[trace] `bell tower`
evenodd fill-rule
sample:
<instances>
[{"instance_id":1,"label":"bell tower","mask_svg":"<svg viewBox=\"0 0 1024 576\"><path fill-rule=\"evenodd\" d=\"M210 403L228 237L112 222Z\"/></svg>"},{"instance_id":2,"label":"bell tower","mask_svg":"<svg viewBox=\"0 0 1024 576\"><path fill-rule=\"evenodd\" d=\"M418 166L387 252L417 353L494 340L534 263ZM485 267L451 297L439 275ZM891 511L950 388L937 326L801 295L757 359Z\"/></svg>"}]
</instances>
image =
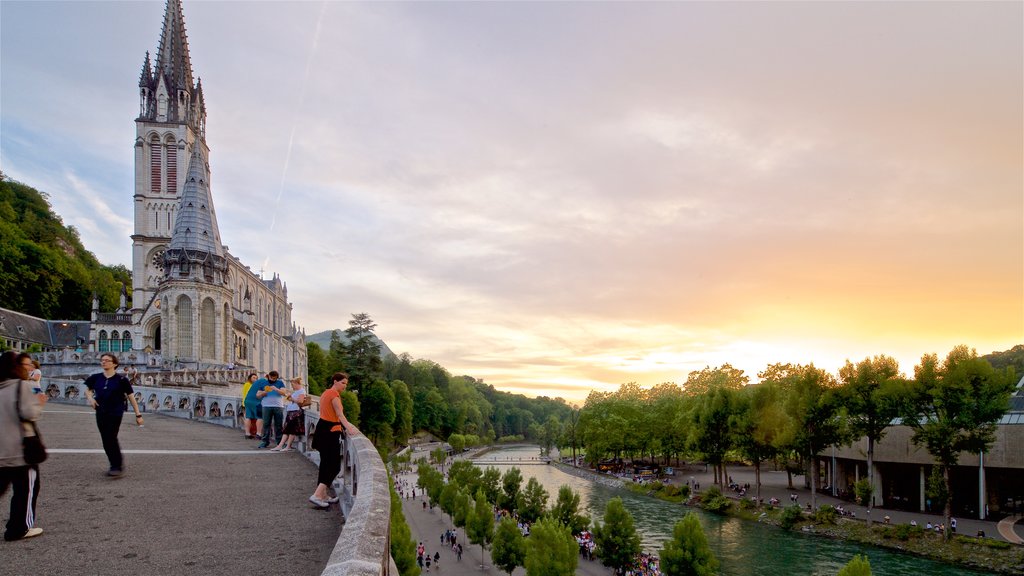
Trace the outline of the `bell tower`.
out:
<instances>
[{"instance_id":1,"label":"bell tower","mask_svg":"<svg viewBox=\"0 0 1024 576\"><path fill-rule=\"evenodd\" d=\"M158 285L164 276L164 253L173 235L177 210L189 163L197 147L205 162L208 149L205 142L206 112L200 80L194 83L181 0L167 0L162 29L155 59L151 60L149 52L145 55L139 81L139 115L136 119L133 257L133 309L144 314L152 303Z\"/></svg>"}]
</instances>

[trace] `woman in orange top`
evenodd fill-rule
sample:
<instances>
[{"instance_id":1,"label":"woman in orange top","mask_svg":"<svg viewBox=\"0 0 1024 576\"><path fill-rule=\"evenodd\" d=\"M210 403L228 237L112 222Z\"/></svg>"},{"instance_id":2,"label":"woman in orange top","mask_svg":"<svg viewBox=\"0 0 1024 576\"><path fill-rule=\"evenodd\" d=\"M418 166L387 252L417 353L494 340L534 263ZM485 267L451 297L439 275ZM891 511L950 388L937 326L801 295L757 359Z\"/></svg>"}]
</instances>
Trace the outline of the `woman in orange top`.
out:
<instances>
[{"instance_id":1,"label":"woman in orange top","mask_svg":"<svg viewBox=\"0 0 1024 576\"><path fill-rule=\"evenodd\" d=\"M347 388L348 374L339 371L332 376L332 386L320 396L320 418L315 429L311 447L320 452L320 462L318 474L318 485L313 495L309 497L309 501L318 508L326 508L332 503L337 502L339 498L329 496L328 489L340 471L341 465L340 441L344 430L349 424L343 413L343 408L339 394Z\"/></svg>"}]
</instances>

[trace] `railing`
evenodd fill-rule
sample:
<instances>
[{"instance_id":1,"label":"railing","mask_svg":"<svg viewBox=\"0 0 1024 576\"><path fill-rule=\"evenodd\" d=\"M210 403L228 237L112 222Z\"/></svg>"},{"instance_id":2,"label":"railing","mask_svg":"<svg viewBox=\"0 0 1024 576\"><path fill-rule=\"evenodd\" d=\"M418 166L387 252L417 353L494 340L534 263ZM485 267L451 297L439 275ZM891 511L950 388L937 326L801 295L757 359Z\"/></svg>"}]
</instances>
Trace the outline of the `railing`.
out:
<instances>
[{"instance_id":1,"label":"railing","mask_svg":"<svg viewBox=\"0 0 1024 576\"><path fill-rule=\"evenodd\" d=\"M367 438L353 427L346 433L342 448L343 466L333 485L344 520L344 526L322 574L326 576L389 576L398 574L390 555L390 495L387 471L375 447ZM237 396L205 393L201 390L167 388L151 386L134 386L135 395L141 409L146 412L196 420L233 428L244 427L244 411ZM81 404L85 404L85 386L83 381L43 378L41 385L50 397ZM307 439L318 421L318 398L314 397L313 406L306 410ZM319 453L309 450L304 438L298 449L309 459L319 466Z\"/></svg>"}]
</instances>

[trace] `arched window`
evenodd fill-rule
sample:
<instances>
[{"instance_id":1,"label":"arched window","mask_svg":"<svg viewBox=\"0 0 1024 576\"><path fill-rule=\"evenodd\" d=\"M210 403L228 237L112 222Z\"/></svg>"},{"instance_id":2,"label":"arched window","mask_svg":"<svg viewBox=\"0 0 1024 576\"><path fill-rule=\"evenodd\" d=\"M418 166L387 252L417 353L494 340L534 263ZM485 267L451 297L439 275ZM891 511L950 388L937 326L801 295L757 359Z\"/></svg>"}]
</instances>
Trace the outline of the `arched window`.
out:
<instances>
[{"instance_id":1,"label":"arched window","mask_svg":"<svg viewBox=\"0 0 1024 576\"><path fill-rule=\"evenodd\" d=\"M105 330L101 330L98 335L98 351L102 353L105 352L109 352L109 345L108 334Z\"/></svg>"},{"instance_id":2,"label":"arched window","mask_svg":"<svg viewBox=\"0 0 1024 576\"><path fill-rule=\"evenodd\" d=\"M216 347L215 306L212 299L206 298L202 304L200 321L201 335L201 358L206 359L214 359Z\"/></svg>"},{"instance_id":3,"label":"arched window","mask_svg":"<svg viewBox=\"0 0 1024 576\"><path fill-rule=\"evenodd\" d=\"M132 337L129 330L127 330L122 333L121 350L123 352L127 352L132 350L133 346Z\"/></svg>"},{"instance_id":4,"label":"arched window","mask_svg":"<svg viewBox=\"0 0 1024 576\"><path fill-rule=\"evenodd\" d=\"M165 143L167 182L166 192L171 195L177 195L177 156L178 150L173 135L169 135Z\"/></svg>"},{"instance_id":5,"label":"arched window","mask_svg":"<svg viewBox=\"0 0 1024 576\"><path fill-rule=\"evenodd\" d=\"M176 308L177 322L177 332L176 336L177 346L176 355L180 358L191 358L193 355L193 329L191 301L185 294L178 297Z\"/></svg>"},{"instance_id":6,"label":"arched window","mask_svg":"<svg viewBox=\"0 0 1024 576\"><path fill-rule=\"evenodd\" d=\"M150 150L150 155L151 193L156 194L160 193L162 181L162 146L158 136L154 134L151 139L149 146Z\"/></svg>"}]
</instances>

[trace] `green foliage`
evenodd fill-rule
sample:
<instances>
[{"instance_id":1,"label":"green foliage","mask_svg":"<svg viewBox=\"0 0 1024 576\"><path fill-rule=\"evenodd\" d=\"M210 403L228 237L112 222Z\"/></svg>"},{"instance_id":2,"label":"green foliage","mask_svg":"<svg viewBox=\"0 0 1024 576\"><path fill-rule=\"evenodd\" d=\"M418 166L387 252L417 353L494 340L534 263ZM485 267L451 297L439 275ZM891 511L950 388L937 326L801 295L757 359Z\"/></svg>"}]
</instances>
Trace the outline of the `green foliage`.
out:
<instances>
[{"instance_id":1,"label":"green foliage","mask_svg":"<svg viewBox=\"0 0 1024 576\"><path fill-rule=\"evenodd\" d=\"M118 306L122 284L131 291L131 274L124 265L102 266L93 254L85 249L76 229L64 225L60 217L53 212L46 195L28 186L2 177L0 181L0 300L5 308L46 319L86 320L90 318L93 292L100 296L100 311L114 311Z\"/></svg>"},{"instance_id":2,"label":"green foliage","mask_svg":"<svg viewBox=\"0 0 1024 576\"><path fill-rule=\"evenodd\" d=\"M672 538L665 543L660 554L662 572L667 576L711 576L717 573L718 562L709 545L699 520L695 514L689 513L674 525Z\"/></svg>"},{"instance_id":3,"label":"green foliage","mask_svg":"<svg viewBox=\"0 0 1024 576\"><path fill-rule=\"evenodd\" d=\"M455 499L455 504L452 517L456 526L461 527L466 527L469 519L473 511L473 502L469 495L463 492L459 492Z\"/></svg>"},{"instance_id":4,"label":"green foliage","mask_svg":"<svg viewBox=\"0 0 1024 576\"><path fill-rule=\"evenodd\" d=\"M348 390L346 390L340 393L340 399L342 403L342 408L345 416L348 421L355 426L359 427L360 423L361 407L360 402L356 394Z\"/></svg>"},{"instance_id":5,"label":"green foliage","mask_svg":"<svg viewBox=\"0 0 1024 576\"><path fill-rule=\"evenodd\" d=\"M452 448L455 454L462 453L466 445L466 441L465 436L461 434L453 433L448 438L447 442Z\"/></svg>"},{"instance_id":6,"label":"green foliage","mask_svg":"<svg viewBox=\"0 0 1024 576\"><path fill-rule=\"evenodd\" d=\"M941 466L933 466L927 480L926 487L926 495L932 502L933 509L943 509L949 498L947 487Z\"/></svg>"},{"instance_id":7,"label":"green foliage","mask_svg":"<svg viewBox=\"0 0 1024 576\"><path fill-rule=\"evenodd\" d=\"M494 515L491 507L488 503L482 489L476 493L474 508L467 520L466 531L471 542L481 546L481 555L488 544L492 541L494 532Z\"/></svg>"},{"instance_id":8,"label":"green foliage","mask_svg":"<svg viewBox=\"0 0 1024 576\"><path fill-rule=\"evenodd\" d=\"M307 352L307 359L309 386L309 393L318 396L322 394L328 385L328 380L334 374L328 371L327 358L322 348L317 344L313 342L307 342L306 346Z\"/></svg>"},{"instance_id":9,"label":"green foliage","mask_svg":"<svg viewBox=\"0 0 1024 576\"><path fill-rule=\"evenodd\" d=\"M480 488L483 489L489 503L497 505L501 492L501 474L499 470L493 466L489 466L484 470L480 480Z\"/></svg>"},{"instance_id":10,"label":"green foliage","mask_svg":"<svg viewBox=\"0 0 1024 576\"><path fill-rule=\"evenodd\" d=\"M526 541L514 520L505 516L499 524L495 532L492 550L492 559L495 565L510 575L519 566L524 566L526 559Z\"/></svg>"},{"instance_id":11,"label":"green foliage","mask_svg":"<svg viewBox=\"0 0 1024 576\"><path fill-rule=\"evenodd\" d=\"M391 501L390 518L390 553L396 564L400 576L418 576L420 571L416 561L416 544L412 537L410 528L405 520L401 502L395 489L393 479L389 477L389 485Z\"/></svg>"},{"instance_id":12,"label":"green foliage","mask_svg":"<svg viewBox=\"0 0 1024 576\"><path fill-rule=\"evenodd\" d=\"M977 538L960 535L954 537L954 541L955 541L961 544L979 546L1001 550L1008 550L1014 547L1012 544L1008 542L991 538Z\"/></svg>"},{"instance_id":13,"label":"green foliage","mask_svg":"<svg viewBox=\"0 0 1024 576\"><path fill-rule=\"evenodd\" d=\"M871 499L874 489L868 478L862 478L854 483L854 493L859 504L871 507L870 506Z\"/></svg>"},{"instance_id":14,"label":"green foliage","mask_svg":"<svg viewBox=\"0 0 1024 576\"><path fill-rule=\"evenodd\" d=\"M536 478L532 477L528 481L525 490L523 491L519 513L521 519L528 523L532 523L536 521L544 515L549 495Z\"/></svg>"},{"instance_id":15,"label":"green foliage","mask_svg":"<svg viewBox=\"0 0 1024 576\"><path fill-rule=\"evenodd\" d=\"M837 510L832 505L821 505L814 514L814 521L821 524L836 524L839 514Z\"/></svg>"},{"instance_id":16,"label":"green foliage","mask_svg":"<svg viewBox=\"0 0 1024 576\"><path fill-rule=\"evenodd\" d=\"M602 524L595 525L593 535L597 553L600 557L603 564L618 572L631 565L640 550L640 539L637 533L632 515L626 509L621 498L616 497L610 500L607 504Z\"/></svg>"},{"instance_id":17,"label":"green foliage","mask_svg":"<svg viewBox=\"0 0 1024 576\"><path fill-rule=\"evenodd\" d=\"M701 494L701 502L705 510L718 514L726 514L732 503L722 492L718 486L712 486Z\"/></svg>"},{"instance_id":18,"label":"green foliage","mask_svg":"<svg viewBox=\"0 0 1024 576\"><path fill-rule=\"evenodd\" d=\"M368 314L364 313L353 314L345 333L349 342L341 347L344 354L344 364L350 377L350 386L352 390L357 392L384 376L383 369L383 363L380 355L381 349L379 342L374 336L373 331L376 326Z\"/></svg>"},{"instance_id":19,"label":"green foliage","mask_svg":"<svg viewBox=\"0 0 1024 576\"><path fill-rule=\"evenodd\" d=\"M477 490L481 488L482 470L467 460L455 460L449 468L449 478L458 484L461 489L471 494L475 494Z\"/></svg>"},{"instance_id":20,"label":"green foliage","mask_svg":"<svg viewBox=\"0 0 1024 576\"><path fill-rule=\"evenodd\" d=\"M588 516L581 514L579 510L580 504L580 495L567 485L562 485L559 489L556 501L549 512L549 517L557 521L561 524L569 529L571 534L578 534L585 530L589 526L590 520Z\"/></svg>"},{"instance_id":21,"label":"green foliage","mask_svg":"<svg viewBox=\"0 0 1024 576\"><path fill-rule=\"evenodd\" d=\"M395 416L392 429L395 443L399 445L404 445L412 435L413 407L413 401L407 385L402 380L395 380L391 382L391 387L394 398Z\"/></svg>"},{"instance_id":22,"label":"green foliage","mask_svg":"<svg viewBox=\"0 0 1024 576\"><path fill-rule=\"evenodd\" d=\"M520 471L517 467L512 467L506 471L502 478L502 493L499 498L498 507L513 512L517 510L520 502L522 481L522 475Z\"/></svg>"},{"instance_id":23,"label":"green foliage","mask_svg":"<svg viewBox=\"0 0 1024 576\"><path fill-rule=\"evenodd\" d=\"M924 533L924 529L919 526L911 526L908 524L899 524L901 525L889 526L883 526L883 538L892 539L896 539L902 541L906 541L913 537L921 537Z\"/></svg>"},{"instance_id":24,"label":"green foliage","mask_svg":"<svg viewBox=\"0 0 1024 576\"><path fill-rule=\"evenodd\" d=\"M370 437L374 444L380 446L390 446L392 438L392 425L396 417L395 400L391 387L381 379L370 382L364 386L360 395L362 412L361 417L361 431Z\"/></svg>"},{"instance_id":25,"label":"green foliage","mask_svg":"<svg viewBox=\"0 0 1024 576\"><path fill-rule=\"evenodd\" d=\"M579 556L577 543L568 528L552 519L543 519L534 524L531 530L531 535L527 542L527 553L525 563L526 572L527 576L571 576L575 574Z\"/></svg>"},{"instance_id":26,"label":"green foliage","mask_svg":"<svg viewBox=\"0 0 1024 576\"><path fill-rule=\"evenodd\" d=\"M837 573L837 576L871 576L871 571L870 564L866 556L856 555Z\"/></svg>"},{"instance_id":27,"label":"green foliage","mask_svg":"<svg viewBox=\"0 0 1024 576\"><path fill-rule=\"evenodd\" d=\"M780 518L780 524L782 528L788 530L790 529L803 519L803 514L799 505L795 504L783 508Z\"/></svg>"}]
</instances>

